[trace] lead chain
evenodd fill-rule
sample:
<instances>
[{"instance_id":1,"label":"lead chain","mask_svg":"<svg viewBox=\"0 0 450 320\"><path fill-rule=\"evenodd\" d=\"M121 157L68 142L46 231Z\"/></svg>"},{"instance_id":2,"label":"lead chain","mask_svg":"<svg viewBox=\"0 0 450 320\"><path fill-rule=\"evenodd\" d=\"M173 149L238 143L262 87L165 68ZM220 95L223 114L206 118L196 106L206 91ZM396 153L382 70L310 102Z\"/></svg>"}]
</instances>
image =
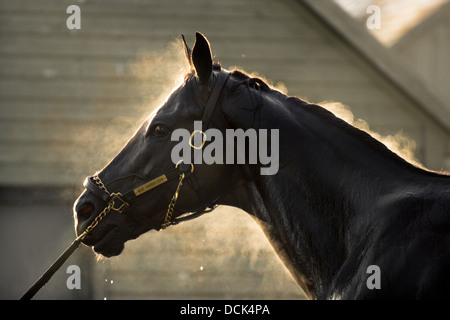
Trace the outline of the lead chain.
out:
<instances>
[{"instance_id":1,"label":"lead chain","mask_svg":"<svg viewBox=\"0 0 450 320\"><path fill-rule=\"evenodd\" d=\"M98 186L110 196L111 196L111 193L109 192L104 184L98 176L96 173L93 177L93 179Z\"/></svg>"},{"instance_id":2,"label":"lead chain","mask_svg":"<svg viewBox=\"0 0 450 320\"><path fill-rule=\"evenodd\" d=\"M169 204L167 212L164 221L162 225L162 229L165 229L174 223L173 219L173 214L174 210L184 178L185 178L185 174L181 173L179 178L179 182L177 186L176 190ZM83 240L98 224L114 207L114 202L112 199L104 209L92 222L81 235L77 237L77 240ZM94 174L93 179L97 185L109 195L111 196L111 193L109 192L104 184L98 176Z\"/></svg>"},{"instance_id":3,"label":"lead chain","mask_svg":"<svg viewBox=\"0 0 450 320\"><path fill-rule=\"evenodd\" d=\"M96 217L80 236L78 236L76 240L83 240L98 224L106 215L108 213L113 209L114 205L114 201L111 200L105 208ZM93 176L93 179L97 185L109 195L111 196L110 192L109 192L104 184L98 176L97 174Z\"/></svg>"},{"instance_id":4,"label":"lead chain","mask_svg":"<svg viewBox=\"0 0 450 320\"><path fill-rule=\"evenodd\" d=\"M98 224L114 206L114 202L113 201L109 201L107 208L106 206L103 211L99 213L99 214L86 229L80 236L78 236L76 240L80 240L79 239L83 240Z\"/></svg>"},{"instance_id":5,"label":"lead chain","mask_svg":"<svg viewBox=\"0 0 450 320\"><path fill-rule=\"evenodd\" d=\"M181 172L178 185L176 190L169 204L168 209L168 210L165 217L164 222L162 225L162 229L165 229L174 223L173 219L172 219L175 206L176 203L178 198L180 189L186 174L182 173Z\"/></svg>"}]
</instances>

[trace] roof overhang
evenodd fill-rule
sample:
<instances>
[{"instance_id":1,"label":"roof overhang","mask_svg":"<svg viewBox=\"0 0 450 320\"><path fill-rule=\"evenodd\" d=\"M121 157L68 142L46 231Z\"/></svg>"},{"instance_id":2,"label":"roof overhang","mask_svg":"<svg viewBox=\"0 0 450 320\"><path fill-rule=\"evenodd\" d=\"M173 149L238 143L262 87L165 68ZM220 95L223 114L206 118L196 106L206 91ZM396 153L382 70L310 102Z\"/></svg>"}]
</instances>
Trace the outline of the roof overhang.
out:
<instances>
[{"instance_id":1,"label":"roof overhang","mask_svg":"<svg viewBox=\"0 0 450 320\"><path fill-rule=\"evenodd\" d=\"M450 108L442 100L427 89L426 85L422 82L421 77L410 68L401 60L399 55L384 46L380 43L357 21L350 16L335 3L330 0L297 0L299 4L306 8L324 24L328 28L346 43L370 65L380 73L400 91L413 101L428 114L447 131L450 132Z\"/></svg>"}]
</instances>

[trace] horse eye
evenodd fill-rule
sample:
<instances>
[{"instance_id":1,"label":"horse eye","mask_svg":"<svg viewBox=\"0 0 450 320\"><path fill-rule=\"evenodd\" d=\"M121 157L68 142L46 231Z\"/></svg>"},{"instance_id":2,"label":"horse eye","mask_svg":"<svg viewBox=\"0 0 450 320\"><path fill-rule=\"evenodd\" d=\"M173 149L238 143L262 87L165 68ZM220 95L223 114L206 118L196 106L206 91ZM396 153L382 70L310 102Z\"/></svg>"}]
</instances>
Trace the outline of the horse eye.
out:
<instances>
[{"instance_id":1,"label":"horse eye","mask_svg":"<svg viewBox=\"0 0 450 320\"><path fill-rule=\"evenodd\" d=\"M169 133L169 132L168 128L163 125L155 125L152 130L151 133L156 136L164 136Z\"/></svg>"}]
</instances>

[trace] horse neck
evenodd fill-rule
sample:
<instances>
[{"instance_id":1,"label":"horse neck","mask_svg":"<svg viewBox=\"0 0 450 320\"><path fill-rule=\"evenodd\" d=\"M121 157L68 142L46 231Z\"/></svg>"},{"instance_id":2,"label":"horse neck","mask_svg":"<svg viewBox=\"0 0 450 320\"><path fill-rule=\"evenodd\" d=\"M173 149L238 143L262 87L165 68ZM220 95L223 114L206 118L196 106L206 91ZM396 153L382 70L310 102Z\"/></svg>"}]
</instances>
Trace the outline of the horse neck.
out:
<instances>
[{"instance_id":1,"label":"horse neck","mask_svg":"<svg viewBox=\"0 0 450 320\"><path fill-rule=\"evenodd\" d=\"M271 176L262 176L246 167L247 177L236 190L231 204L239 207L256 217L275 249L304 291L312 298L320 297L331 289L326 287L348 257L370 231L375 218L373 209L378 198L398 187L404 181L408 180L412 170L400 159L386 151L380 152L383 147L377 145L367 137L356 137L354 131L338 121L334 124L322 116L311 111L309 106L295 106L295 110L277 109L277 114L286 113L286 115L267 117L268 121L259 123L259 127L280 129L280 168L278 174Z\"/></svg>"}]
</instances>

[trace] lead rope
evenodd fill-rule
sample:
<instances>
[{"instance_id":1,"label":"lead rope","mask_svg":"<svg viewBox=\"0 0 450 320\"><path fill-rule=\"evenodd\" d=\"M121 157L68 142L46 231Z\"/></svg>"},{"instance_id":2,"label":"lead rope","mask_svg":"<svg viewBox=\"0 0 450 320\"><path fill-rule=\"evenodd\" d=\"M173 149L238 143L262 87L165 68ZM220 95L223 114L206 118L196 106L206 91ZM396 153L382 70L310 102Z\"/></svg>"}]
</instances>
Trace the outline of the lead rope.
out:
<instances>
[{"instance_id":1,"label":"lead rope","mask_svg":"<svg viewBox=\"0 0 450 320\"><path fill-rule=\"evenodd\" d=\"M79 246L82 241L100 222L111 210L122 212L123 208L123 204L119 209L115 208L114 196L121 196L121 193L110 193L104 184L98 176L94 174L93 179L98 186L108 194L112 198L108 203L106 207L102 210L85 230L84 232L80 234L39 279L21 296L19 300L30 300L50 279L54 274L65 262ZM185 177L184 173L181 172L177 188L169 204L162 228L162 230L175 223L173 219L173 214L174 210L182 183ZM124 204L128 205L125 201Z\"/></svg>"},{"instance_id":2,"label":"lead rope","mask_svg":"<svg viewBox=\"0 0 450 320\"><path fill-rule=\"evenodd\" d=\"M78 236L71 244L58 258L40 278L21 296L19 300L30 300L50 279L54 274L65 262L73 253L79 246L82 241L114 207L114 200L112 199L104 209L96 217L86 229L83 233ZM94 179L99 186L101 188L110 195L111 195L106 188L96 174Z\"/></svg>"}]
</instances>

